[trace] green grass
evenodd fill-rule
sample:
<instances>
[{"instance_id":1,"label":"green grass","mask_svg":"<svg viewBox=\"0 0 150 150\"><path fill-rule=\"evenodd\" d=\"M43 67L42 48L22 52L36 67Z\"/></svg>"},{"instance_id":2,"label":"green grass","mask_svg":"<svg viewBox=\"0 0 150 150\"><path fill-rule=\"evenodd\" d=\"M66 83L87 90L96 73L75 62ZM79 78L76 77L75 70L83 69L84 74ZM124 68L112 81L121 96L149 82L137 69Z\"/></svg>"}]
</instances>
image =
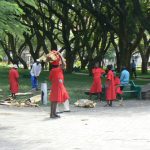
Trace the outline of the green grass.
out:
<instances>
[{"instance_id":1,"label":"green grass","mask_svg":"<svg viewBox=\"0 0 150 150\"><path fill-rule=\"evenodd\" d=\"M84 90L89 89L92 83L92 77L88 76L88 74L84 73L78 73L74 74L65 74L65 85L69 93L71 103L75 102L76 100L84 98L88 98L88 96L84 94ZM5 97L9 96L10 92L9 90L8 77L9 68L0 66L0 89L4 90L1 92L0 93L0 99L4 99ZM19 79L19 86L20 84L19 92L27 92L31 90L31 84L29 70L19 69L20 78ZM39 83L46 81L48 85L48 88L50 88L50 81L48 80L49 72L50 71L43 71L40 76L39 79ZM142 85L149 83L150 83L150 80L143 80L138 79L134 80L135 84ZM104 79L102 80L103 84L104 84ZM25 98L27 97L22 97ZM150 76L149 74L148 76Z\"/></svg>"},{"instance_id":2,"label":"green grass","mask_svg":"<svg viewBox=\"0 0 150 150\"><path fill-rule=\"evenodd\" d=\"M83 91L86 89L90 89L89 88L92 82L92 77L87 76L89 75L79 74L65 74L65 85L69 93L71 102L73 102L80 98L87 98ZM4 90L1 92L0 93L0 99L3 99L9 96L10 95L9 86L8 78L9 68L0 66L0 89ZM19 92L28 92L31 90L31 86L30 75L29 70L19 69L19 76L20 74L19 83ZM50 82L48 78L49 74L49 71L43 71L40 75L39 80L39 84L46 81L48 85L48 88L50 88ZM26 97L27 96L23 97L20 99L25 99Z\"/></svg>"}]
</instances>

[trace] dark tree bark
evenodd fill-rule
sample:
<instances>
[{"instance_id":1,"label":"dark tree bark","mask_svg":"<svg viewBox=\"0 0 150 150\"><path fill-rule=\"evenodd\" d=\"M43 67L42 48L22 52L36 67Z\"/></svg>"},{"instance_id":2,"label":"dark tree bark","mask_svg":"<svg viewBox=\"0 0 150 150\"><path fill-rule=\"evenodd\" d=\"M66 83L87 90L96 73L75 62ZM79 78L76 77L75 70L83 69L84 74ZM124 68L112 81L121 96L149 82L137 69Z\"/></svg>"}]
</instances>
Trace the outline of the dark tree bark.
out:
<instances>
[{"instance_id":1,"label":"dark tree bark","mask_svg":"<svg viewBox=\"0 0 150 150\"><path fill-rule=\"evenodd\" d=\"M147 74L148 72L147 68L148 64L148 62L150 55L150 40L146 34L144 32L143 37L143 46L139 45L138 47L142 60L142 74Z\"/></svg>"},{"instance_id":2,"label":"dark tree bark","mask_svg":"<svg viewBox=\"0 0 150 150\"><path fill-rule=\"evenodd\" d=\"M7 34L8 36L8 42L6 41L0 41L0 42L2 46L4 51L8 58L8 60L14 64L17 64L18 66L19 62L24 66L24 69L27 69L27 65L25 61L21 58L21 54L24 48L25 44L24 42L18 49L17 46L17 42L21 42L16 40L15 40L14 36L11 34ZM9 44L6 44L7 43Z\"/></svg>"},{"instance_id":3,"label":"dark tree bark","mask_svg":"<svg viewBox=\"0 0 150 150\"><path fill-rule=\"evenodd\" d=\"M143 28L149 31L150 33L150 22L147 20L150 20L150 14L149 9L147 6L147 10L144 11L146 11L145 14L142 10L141 5L139 0L132 0L134 9L135 17L138 18ZM148 7L149 5L149 1L147 1L147 5Z\"/></svg>"}]
</instances>

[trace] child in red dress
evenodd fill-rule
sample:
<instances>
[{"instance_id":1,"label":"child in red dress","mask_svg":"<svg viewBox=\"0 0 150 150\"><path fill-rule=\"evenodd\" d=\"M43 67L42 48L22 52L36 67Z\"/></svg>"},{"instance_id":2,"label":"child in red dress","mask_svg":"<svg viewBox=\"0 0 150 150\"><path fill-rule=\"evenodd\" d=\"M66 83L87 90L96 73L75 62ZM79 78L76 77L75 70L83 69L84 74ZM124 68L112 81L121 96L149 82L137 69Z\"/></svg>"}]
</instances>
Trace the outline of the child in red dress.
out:
<instances>
[{"instance_id":1,"label":"child in red dress","mask_svg":"<svg viewBox=\"0 0 150 150\"><path fill-rule=\"evenodd\" d=\"M89 99L91 99L91 95L93 94L97 94L98 96L98 100L102 101L101 100L102 87L101 78L102 74L106 73L105 72L103 69L99 68L99 62L97 62L96 61L95 66L92 70L93 77L93 81L92 85L90 89L90 92Z\"/></svg>"},{"instance_id":2,"label":"child in red dress","mask_svg":"<svg viewBox=\"0 0 150 150\"><path fill-rule=\"evenodd\" d=\"M11 94L12 98L16 98L16 95L14 94L18 93L19 86L18 82L19 76L19 72L18 74L17 68L18 68L16 64L15 63L11 69L10 68L9 75L9 81Z\"/></svg>"},{"instance_id":3,"label":"child in red dress","mask_svg":"<svg viewBox=\"0 0 150 150\"><path fill-rule=\"evenodd\" d=\"M64 79L63 72L60 61L61 61L61 58L57 59L56 61L52 62L52 69L51 69L49 78L52 84L51 89L49 100L51 101L51 111L50 118L57 118L61 116L57 115L56 111L57 103L63 103L70 98L69 97L69 96L67 91L64 85Z\"/></svg>"},{"instance_id":4,"label":"child in red dress","mask_svg":"<svg viewBox=\"0 0 150 150\"><path fill-rule=\"evenodd\" d=\"M120 101L120 102L121 107L123 104L122 103L123 99L122 95L123 93L120 87L120 83L121 84L119 76L116 74L115 77L115 87L116 93L116 97L118 97Z\"/></svg>"},{"instance_id":5,"label":"child in red dress","mask_svg":"<svg viewBox=\"0 0 150 150\"><path fill-rule=\"evenodd\" d=\"M106 81L105 88L106 86L106 95L107 105L105 106L112 106L112 100L113 102L116 98L115 86L114 81L114 74L112 70L110 69L112 69L112 65L108 65L107 68L108 71Z\"/></svg>"}]
</instances>

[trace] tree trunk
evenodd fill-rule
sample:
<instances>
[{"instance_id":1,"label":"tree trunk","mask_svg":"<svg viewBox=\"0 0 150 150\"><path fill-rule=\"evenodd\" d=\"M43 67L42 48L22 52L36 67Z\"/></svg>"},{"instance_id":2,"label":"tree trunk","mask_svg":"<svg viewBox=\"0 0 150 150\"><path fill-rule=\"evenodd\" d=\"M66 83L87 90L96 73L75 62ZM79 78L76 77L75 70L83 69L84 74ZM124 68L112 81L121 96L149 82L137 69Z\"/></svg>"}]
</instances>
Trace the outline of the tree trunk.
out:
<instances>
[{"instance_id":1,"label":"tree trunk","mask_svg":"<svg viewBox=\"0 0 150 150\"><path fill-rule=\"evenodd\" d=\"M27 63L20 57L18 55L18 58L21 64L23 65L24 69L28 69Z\"/></svg>"},{"instance_id":2,"label":"tree trunk","mask_svg":"<svg viewBox=\"0 0 150 150\"><path fill-rule=\"evenodd\" d=\"M130 64L130 61L128 57L129 57L130 53L130 51L128 51L128 44L126 24L127 23L126 20L126 4L125 0L119 0L119 3L121 10L119 18L119 44L120 58L121 66L122 68L124 66L129 67L128 65Z\"/></svg>"},{"instance_id":3,"label":"tree trunk","mask_svg":"<svg viewBox=\"0 0 150 150\"><path fill-rule=\"evenodd\" d=\"M67 73L72 73L73 70L74 58L71 57L70 54L66 54L66 65L67 63L66 69Z\"/></svg>"},{"instance_id":4,"label":"tree trunk","mask_svg":"<svg viewBox=\"0 0 150 150\"><path fill-rule=\"evenodd\" d=\"M142 71L141 69L142 73L143 74L147 74L148 72L147 67L148 61L145 56L141 56L142 60L142 69L141 67Z\"/></svg>"},{"instance_id":5,"label":"tree trunk","mask_svg":"<svg viewBox=\"0 0 150 150\"><path fill-rule=\"evenodd\" d=\"M81 60L80 58L81 64L81 70L85 70L85 68L88 62L88 59L83 59Z\"/></svg>"},{"instance_id":6,"label":"tree trunk","mask_svg":"<svg viewBox=\"0 0 150 150\"><path fill-rule=\"evenodd\" d=\"M92 69L94 65L93 59L90 59L89 61L88 68L90 77L92 74Z\"/></svg>"},{"instance_id":7,"label":"tree trunk","mask_svg":"<svg viewBox=\"0 0 150 150\"><path fill-rule=\"evenodd\" d=\"M117 72L120 72L121 70L121 64L120 60L121 62L120 58L120 54L116 52L116 62L117 68Z\"/></svg>"}]
</instances>

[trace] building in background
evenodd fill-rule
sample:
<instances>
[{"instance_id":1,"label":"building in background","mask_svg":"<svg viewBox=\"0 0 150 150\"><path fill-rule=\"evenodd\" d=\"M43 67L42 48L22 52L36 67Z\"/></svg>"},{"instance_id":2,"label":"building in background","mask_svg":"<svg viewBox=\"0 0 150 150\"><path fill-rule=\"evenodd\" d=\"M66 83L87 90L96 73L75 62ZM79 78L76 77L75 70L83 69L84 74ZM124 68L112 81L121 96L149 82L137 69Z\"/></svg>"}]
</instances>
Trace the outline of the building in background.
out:
<instances>
[{"instance_id":1,"label":"building in background","mask_svg":"<svg viewBox=\"0 0 150 150\"><path fill-rule=\"evenodd\" d=\"M28 69L30 69L32 64L33 64L34 61L32 57L31 56L30 51L29 53L29 49L26 48L22 53L21 56L23 60L27 63Z\"/></svg>"}]
</instances>

